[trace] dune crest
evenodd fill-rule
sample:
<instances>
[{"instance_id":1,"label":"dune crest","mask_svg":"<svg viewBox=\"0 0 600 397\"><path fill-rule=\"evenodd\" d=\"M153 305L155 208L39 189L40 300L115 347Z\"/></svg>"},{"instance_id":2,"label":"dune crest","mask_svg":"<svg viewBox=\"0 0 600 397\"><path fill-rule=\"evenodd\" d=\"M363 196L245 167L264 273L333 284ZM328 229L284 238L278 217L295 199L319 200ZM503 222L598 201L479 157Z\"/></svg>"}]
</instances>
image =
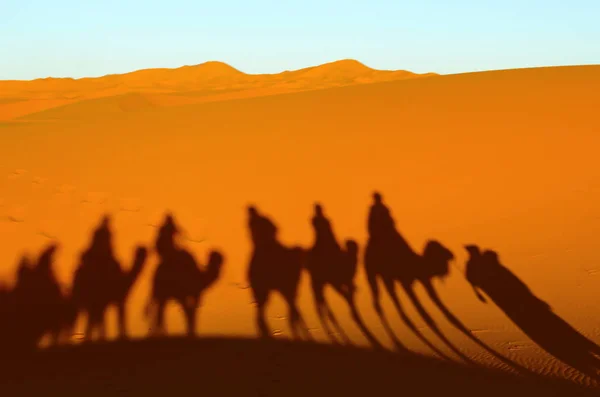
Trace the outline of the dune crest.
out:
<instances>
[{"instance_id":1,"label":"dune crest","mask_svg":"<svg viewBox=\"0 0 600 397\"><path fill-rule=\"evenodd\" d=\"M122 74L114 74L93 78L44 78L27 81L0 81L0 121L12 120L45 110L87 100L132 94L159 96L152 101L160 106L174 106L218 100L252 97L334 87L430 76L431 74L418 74L402 70L393 71L372 69L355 60L345 59L316 66L273 74L247 74L225 63L217 61L210 61L195 65L188 65L176 68L162 68L144 69Z\"/></svg>"}]
</instances>

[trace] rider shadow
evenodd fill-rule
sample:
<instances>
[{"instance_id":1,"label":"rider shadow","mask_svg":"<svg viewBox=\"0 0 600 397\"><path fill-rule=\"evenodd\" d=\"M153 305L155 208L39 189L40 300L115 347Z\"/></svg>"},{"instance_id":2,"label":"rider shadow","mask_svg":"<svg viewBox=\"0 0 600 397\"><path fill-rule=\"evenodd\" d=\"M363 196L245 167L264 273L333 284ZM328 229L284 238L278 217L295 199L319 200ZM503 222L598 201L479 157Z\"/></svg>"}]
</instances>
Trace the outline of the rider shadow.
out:
<instances>
[{"instance_id":1,"label":"rider shadow","mask_svg":"<svg viewBox=\"0 0 600 397\"><path fill-rule=\"evenodd\" d=\"M561 361L594 379L600 380L600 347L580 333L559 316L553 312L551 307L544 301L534 295L527 285L506 267L502 265L496 252L488 250L482 252L478 246L474 245L464 246L470 255L466 267L466 277L473 287L477 296L482 302L487 303L486 299L478 290L483 291L506 315L519 328L534 342L549 353Z\"/></svg>"},{"instance_id":2,"label":"rider shadow","mask_svg":"<svg viewBox=\"0 0 600 397\"><path fill-rule=\"evenodd\" d=\"M370 209L368 220L368 228L369 236L364 258L365 268L376 312L378 313L387 332L401 350L405 349L399 342L392 330L380 306L378 278L382 279L384 285L399 315L407 326L418 338L443 359L453 361L429 341L418 329L406 313L400 302L395 286L396 282L400 283L408 297L430 329L458 356L464 361L472 365L478 365L463 353L445 336L425 309L414 291L414 283L425 280L425 284L430 283L432 277L444 277L448 274L449 262L454 259L453 253L436 241L428 241L425 247L423 255L417 254L397 230L394 221L387 206L383 203L382 196L377 192L373 194L374 202ZM428 266L431 273L428 280L424 275L424 271Z\"/></svg>"},{"instance_id":3,"label":"rider shadow","mask_svg":"<svg viewBox=\"0 0 600 397\"><path fill-rule=\"evenodd\" d=\"M253 245L247 276L256 306L256 323L258 331L261 337L271 337L266 320L266 305L272 292L279 292L286 302L289 314L288 319L289 327L294 338L300 338L313 339L301 314L297 304L298 289L306 254L305 250L300 247L288 247L279 242L277 238L277 227L268 217L261 215L255 207L248 206L248 226L250 233L252 247Z\"/></svg>"},{"instance_id":4,"label":"rider shadow","mask_svg":"<svg viewBox=\"0 0 600 397\"><path fill-rule=\"evenodd\" d=\"M324 294L325 287L329 285L342 296L348 305L353 319L364 335L374 347L382 348L381 345L369 330L359 314L355 300L356 286L354 280L356 274L358 261L358 245L355 241L350 239L345 241L345 248L341 247L336 238L329 220L324 214L321 204L315 204L312 223L315 234L314 244L308 253L306 267L310 275L312 292L318 317L323 327L333 342L338 342L327 320L333 325L345 343L350 344L350 339L339 324Z\"/></svg>"},{"instance_id":5,"label":"rider shadow","mask_svg":"<svg viewBox=\"0 0 600 397\"><path fill-rule=\"evenodd\" d=\"M155 245L156 252L159 258L159 263L152 278L151 293L151 298L146 310L147 315L153 314L152 327L154 336L164 336L166 332L164 317L167 303L171 300L176 302L182 307L186 320L187 336L192 337L196 335L196 323L197 313L203 293L219 280L224 259L223 255L217 251L210 251L208 260L207 267L199 267L197 261L189 251L178 246L175 239L180 233L180 229L176 226L173 215L167 213L165 220L158 233ZM150 309L154 309L152 314Z\"/></svg>"}]
</instances>

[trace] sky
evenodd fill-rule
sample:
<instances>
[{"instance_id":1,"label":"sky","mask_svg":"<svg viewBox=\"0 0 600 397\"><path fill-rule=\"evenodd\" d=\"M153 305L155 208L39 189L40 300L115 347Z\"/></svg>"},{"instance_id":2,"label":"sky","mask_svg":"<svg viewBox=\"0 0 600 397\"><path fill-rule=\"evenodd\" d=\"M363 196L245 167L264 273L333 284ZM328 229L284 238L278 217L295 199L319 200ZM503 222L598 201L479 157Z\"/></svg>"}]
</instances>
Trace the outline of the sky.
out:
<instances>
[{"instance_id":1,"label":"sky","mask_svg":"<svg viewBox=\"0 0 600 397\"><path fill-rule=\"evenodd\" d=\"M430 72L445 74L527 67L590 64L600 64L600 0L389 0L213 0L209 2L200 0L0 0L0 80L51 77L91 77L150 68L194 65L213 60L225 62L246 73L274 73L302 68L342 59L355 59L375 69L402 69L419 73Z\"/></svg>"}]
</instances>

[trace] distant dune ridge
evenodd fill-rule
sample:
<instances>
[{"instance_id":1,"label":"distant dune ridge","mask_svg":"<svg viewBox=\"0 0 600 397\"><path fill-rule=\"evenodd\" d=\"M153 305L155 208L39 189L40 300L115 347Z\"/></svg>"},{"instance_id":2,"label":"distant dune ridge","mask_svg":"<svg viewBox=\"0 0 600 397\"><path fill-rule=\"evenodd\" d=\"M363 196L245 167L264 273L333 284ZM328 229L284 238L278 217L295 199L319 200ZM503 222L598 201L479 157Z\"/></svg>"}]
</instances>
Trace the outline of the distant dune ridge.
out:
<instances>
[{"instance_id":1,"label":"distant dune ridge","mask_svg":"<svg viewBox=\"0 0 600 397\"><path fill-rule=\"evenodd\" d=\"M50 108L90 99L108 97L133 93L144 94L148 101L164 106L195 103L234 98L248 97L377 82L427 77L436 73L418 74L403 70L374 70L355 60L346 59L293 71L286 71L275 74L246 74L223 62L211 61L196 65L176 68L167 68L145 69L123 74L113 74L95 78L45 78L26 81L0 81L0 121L9 120Z\"/></svg>"}]
</instances>

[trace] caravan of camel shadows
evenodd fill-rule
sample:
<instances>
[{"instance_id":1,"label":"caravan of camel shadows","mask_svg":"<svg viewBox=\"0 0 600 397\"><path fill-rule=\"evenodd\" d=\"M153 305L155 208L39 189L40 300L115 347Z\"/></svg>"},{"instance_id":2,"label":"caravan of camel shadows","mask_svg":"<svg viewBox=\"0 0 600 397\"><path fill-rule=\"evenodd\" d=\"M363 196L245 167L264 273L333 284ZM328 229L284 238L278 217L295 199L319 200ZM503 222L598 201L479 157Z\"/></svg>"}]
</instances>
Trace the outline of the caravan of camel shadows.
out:
<instances>
[{"instance_id":1,"label":"caravan of camel shadows","mask_svg":"<svg viewBox=\"0 0 600 397\"><path fill-rule=\"evenodd\" d=\"M359 263L363 263L375 311L400 354L409 352L392 330L380 305L380 281L406 326L443 360L452 360L425 337L405 312L396 291L397 283L401 286L421 317L438 338L466 364L477 364L459 350L442 332L414 292L415 284L420 282L431 300L453 326L494 357L518 372L527 373L528 369L504 356L477 338L451 311L442 301L433 284L433 279L448 277L454 254L438 241L429 240L421 253L415 252L399 232L392 214L379 192L374 192L368 219L368 238L361 257L359 244L351 238L340 244L322 205L315 202L312 223L315 237L313 247L287 246L278 240L278 227L255 206L247 206L247 224L252 245L247 276L255 304L255 321L259 335L265 339L271 336L266 317L266 306L272 292L279 292L286 302L290 329L294 339L312 339L297 303L299 283L303 270L309 273L316 312L323 327L333 342L351 343L325 298L324 287L332 287L346 302L352 318L374 349L384 349L362 319L355 303L356 286L354 282ZM111 219L106 214L94 231L89 246L81 253L69 293L63 293L53 272L53 256L60 245L52 242L34 262L25 255L19 262L14 286L0 286L0 342L4 350L20 351L37 348L41 339L46 336L56 345L69 343L78 316L86 315L85 341L106 340L105 314L111 306L117 309L119 338L126 339L126 302L130 291L147 262L148 248L141 246L134 247L131 269L125 272L113 253ZM561 361L593 379L600 380L600 348L555 314L549 305L538 297L501 262L498 253L470 244L463 246L469 254L465 274L477 298L486 303L490 300L535 343ZM205 293L215 286L227 261L225 253L210 251L204 266L188 251L177 244L177 237L181 232L172 214L167 213L153 245L159 261L151 281L151 288L145 313L151 325L151 337L166 337L164 315L167 302L174 301L182 307L189 337L196 335L197 313Z\"/></svg>"}]
</instances>

